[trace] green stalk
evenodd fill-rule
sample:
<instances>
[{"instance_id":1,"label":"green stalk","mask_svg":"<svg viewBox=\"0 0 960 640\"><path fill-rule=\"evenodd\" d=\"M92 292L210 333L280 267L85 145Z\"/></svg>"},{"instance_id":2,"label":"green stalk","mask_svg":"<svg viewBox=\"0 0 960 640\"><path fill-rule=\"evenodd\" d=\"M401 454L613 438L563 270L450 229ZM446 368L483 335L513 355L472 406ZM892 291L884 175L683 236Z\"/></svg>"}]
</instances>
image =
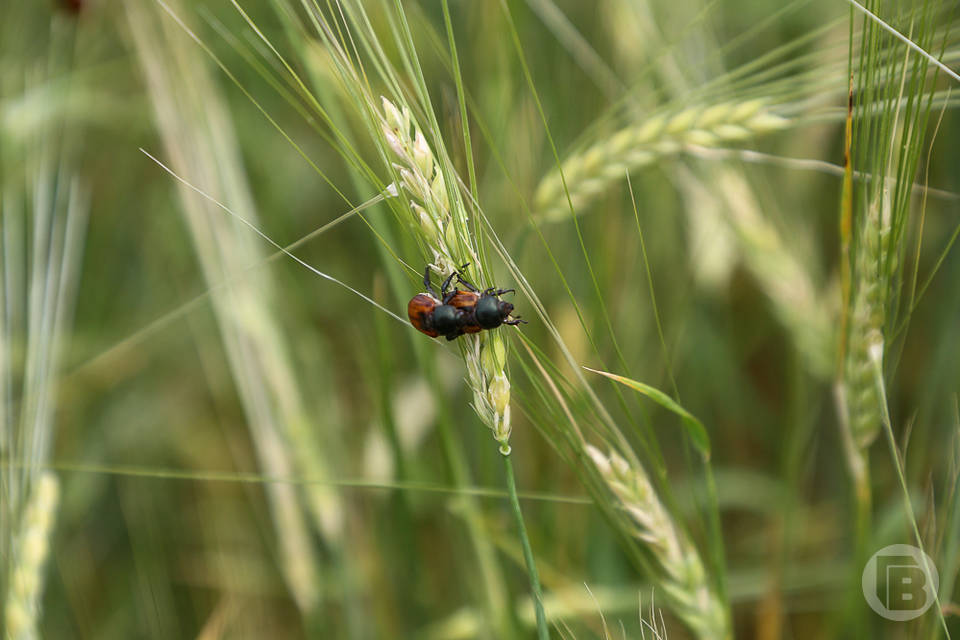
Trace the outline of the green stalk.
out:
<instances>
[{"instance_id":1,"label":"green stalk","mask_svg":"<svg viewBox=\"0 0 960 640\"><path fill-rule=\"evenodd\" d=\"M549 640L549 634L542 602L542 594L539 577L534 560L532 550L526 530L518 498L514 473L509 453L503 456L506 472L507 482L512 510L515 518L530 581L536 615L538 635L539 640Z\"/></svg>"}]
</instances>

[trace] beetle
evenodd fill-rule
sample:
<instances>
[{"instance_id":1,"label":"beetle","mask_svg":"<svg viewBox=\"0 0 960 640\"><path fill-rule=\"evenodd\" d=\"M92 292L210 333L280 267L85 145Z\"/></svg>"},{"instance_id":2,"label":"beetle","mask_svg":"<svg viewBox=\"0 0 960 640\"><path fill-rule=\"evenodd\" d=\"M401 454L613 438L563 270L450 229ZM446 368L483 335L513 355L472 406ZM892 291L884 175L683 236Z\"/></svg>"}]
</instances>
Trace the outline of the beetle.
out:
<instances>
[{"instance_id":1,"label":"beetle","mask_svg":"<svg viewBox=\"0 0 960 640\"><path fill-rule=\"evenodd\" d=\"M427 292L418 294L412 298L408 304L408 316L411 323L417 330L431 337L436 337L443 335L449 340L453 340L463 333L460 329L462 316L466 313L461 309L447 303L458 291L448 293L448 289L453 279L458 275L456 272L450 275L442 285L442 297L439 298L430 281L430 270L428 265L424 273L424 284Z\"/></svg>"},{"instance_id":2,"label":"beetle","mask_svg":"<svg viewBox=\"0 0 960 640\"><path fill-rule=\"evenodd\" d=\"M517 316L511 317L514 307L512 303L500 300L499 296L508 293L515 293L514 289L501 289L492 287L482 291L463 278L461 273L456 273L458 282L466 287L466 291L457 290L447 303L465 311L461 328L464 333L476 333L486 329L493 329L503 324L515 326L525 322Z\"/></svg>"},{"instance_id":3,"label":"beetle","mask_svg":"<svg viewBox=\"0 0 960 640\"><path fill-rule=\"evenodd\" d=\"M514 307L511 303L499 300L497 296L514 291L495 288L490 288L482 292L463 278L462 271L469 263L449 276L443 283L439 297L430 282L430 267L426 267L424 275L425 292L415 295L408 304L408 316L412 325L418 330L431 337L445 336L449 342L466 333L477 333L485 329L493 329L503 324L516 325L525 321L510 317ZM456 288L448 291L454 277L469 290L463 291Z\"/></svg>"}]
</instances>

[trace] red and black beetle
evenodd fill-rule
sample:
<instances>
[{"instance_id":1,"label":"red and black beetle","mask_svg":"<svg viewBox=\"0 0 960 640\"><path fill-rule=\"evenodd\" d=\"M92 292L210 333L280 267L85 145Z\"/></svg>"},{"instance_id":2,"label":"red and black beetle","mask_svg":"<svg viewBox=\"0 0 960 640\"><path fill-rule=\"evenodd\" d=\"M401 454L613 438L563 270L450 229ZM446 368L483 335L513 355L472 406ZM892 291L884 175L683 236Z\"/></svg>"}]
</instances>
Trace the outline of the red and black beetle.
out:
<instances>
[{"instance_id":1,"label":"red and black beetle","mask_svg":"<svg viewBox=\"0 0 960 640\"><path fill-rule=\"evenodd\" d=\"M516 325L525 322L516 317L511 317L514 308L513 304L499 299L500 295L515 291L511 289L488 288L482 292L463 278L461 271L469 265L465 265L445 279L439 297L431 285L429 265L425 270L424 281L426 292L413 296L408 305L408 316L412 325L421 332L431 337L444 336L451 341L466 333L477 333L485 329L493 329L503 324ZM448 291L454 278L468 289Z\"/></svg>"}]
</instances>

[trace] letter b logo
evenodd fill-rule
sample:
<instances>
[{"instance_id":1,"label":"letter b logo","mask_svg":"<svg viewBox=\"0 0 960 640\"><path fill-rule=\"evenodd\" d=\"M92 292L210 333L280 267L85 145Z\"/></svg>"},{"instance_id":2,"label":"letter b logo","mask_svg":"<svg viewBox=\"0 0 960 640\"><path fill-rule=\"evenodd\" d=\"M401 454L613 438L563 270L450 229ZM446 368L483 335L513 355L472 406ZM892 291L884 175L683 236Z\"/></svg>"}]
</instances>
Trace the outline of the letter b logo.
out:
<instances>
[{"instance_id":1,"label":"letter b logo","mask_svg":"<svg viewBox=\"0 0 960 640\"><path fill-rule=\"evenodd\" d=\"M918 548L908 545L891 545L875 553L866 564L862 577L862 587L865 598L873 610L886 619L898 621L906 621L920 616L934 603L939 585L938 573L931 559Z\"/></svg>"}]
</instances>

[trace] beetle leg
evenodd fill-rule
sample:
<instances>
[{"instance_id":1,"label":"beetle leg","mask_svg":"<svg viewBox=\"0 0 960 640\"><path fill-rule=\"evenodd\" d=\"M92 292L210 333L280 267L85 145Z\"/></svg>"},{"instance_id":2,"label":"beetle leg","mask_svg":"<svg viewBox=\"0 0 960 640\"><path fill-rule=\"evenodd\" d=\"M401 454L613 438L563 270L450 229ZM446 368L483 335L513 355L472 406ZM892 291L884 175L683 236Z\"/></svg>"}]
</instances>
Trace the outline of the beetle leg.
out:
<instances>
[{"instance_id":1,"label":"beetle leg","mask_svg":"<svg viewBox=\"0 0 960 640\"><path fill-rule=\"evenodd\" d=\"M457 275L459 283L463 285L472 292L477 292L479 291L477 287L468 281L463 278L461 274L458 273Z\"/></svg>"},{"instance_id":2,"label":"beetle leg","mask_svg":"<svg viewBox=\"0 0 960 640\"><path fill-rule=\"evenodd\" d=\"M442 295L446 298L448 291L450 285L454 277L459 277L459 274L457 272L453 272L444 282L441 291Z\"/></svg>"},{"instance_id":3,"label":"beetle leg","mask_svg":"<svg viewBox=\"0 0 960 640\"><path fill-rule=\"evenodd\" d=\"M498 289L492 294L498 296L508 293L515 293L515 289Z\"/></svg>"},{"instance_id":4,"label":"beetle leg","mask_svg":"<svg viewBox=\"0 0 960 640\"><path fill-rule=\"evenodd\" d=\"M523 320L518 316L508 320L503 320L503 324L515 326L522 324L528 324L527 321Z\"/></svg>"},{"instance_id":5,"label":"beetle leg","mask_svg":"<svg viewBox=\"0 0 960 640\"><path fill-rule=\"evenodd\" d=\"M424 284L428 293L430 293L434 298L439 299L439 297L436 292L432 286L430 279L430 269L429 265L425 268L424 277Z\"/></svg>"}]
</instances>

